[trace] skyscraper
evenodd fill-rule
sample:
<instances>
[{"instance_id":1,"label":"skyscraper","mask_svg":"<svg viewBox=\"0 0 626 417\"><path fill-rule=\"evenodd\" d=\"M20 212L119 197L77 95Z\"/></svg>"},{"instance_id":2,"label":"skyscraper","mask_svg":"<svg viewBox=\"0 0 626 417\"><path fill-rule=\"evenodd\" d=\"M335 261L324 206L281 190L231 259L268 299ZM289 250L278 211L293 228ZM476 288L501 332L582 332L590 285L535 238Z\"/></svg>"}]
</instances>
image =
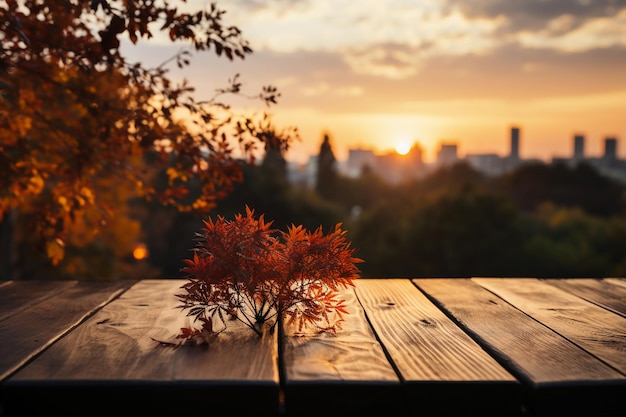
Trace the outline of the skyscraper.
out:
<instances>
[{"instance_id":1,"label":"skyscraper","mask_svg":"<svg viewBox=\"0 0 626 417\"><path fill-rule=\"evenodd\" d=\"M604 159L609 160L613 160L617 159L617 139L615 138L606 138L605 140L605 144Z\"/></svg>"},{"instance_id":2,"label":"skyscraper","mask_svg":"<svg viewBox=\"0 0 626 417\"><path fill-rule=\"evenodd\" d=\"M453 164L458 160L457 145L455 144L441 144L440 149L437 154L437 163L444 166Z\"/></svg>"},{"instance_id":3,"label":"skyscraper","mask_svg":"<svg viewBox=\"0 0 626 417\"><path fill-rule=\"evenodd\" d=\"M573 159L577 161L584 159L584 144L585 140L584 135L574 135L574 144Z\"/></svg>"},{"instance_id":4,"label":"skyscraper","mask_svg":"<svg viewBox=\"0 0 626 417\"><path fill-rule=\"evenodd\" d=\"M519 159L519 147L520 133L520 129L517 127L512 127L511 130L511 144L510 157L513 159Z\"/></svg>"}]
</instances>

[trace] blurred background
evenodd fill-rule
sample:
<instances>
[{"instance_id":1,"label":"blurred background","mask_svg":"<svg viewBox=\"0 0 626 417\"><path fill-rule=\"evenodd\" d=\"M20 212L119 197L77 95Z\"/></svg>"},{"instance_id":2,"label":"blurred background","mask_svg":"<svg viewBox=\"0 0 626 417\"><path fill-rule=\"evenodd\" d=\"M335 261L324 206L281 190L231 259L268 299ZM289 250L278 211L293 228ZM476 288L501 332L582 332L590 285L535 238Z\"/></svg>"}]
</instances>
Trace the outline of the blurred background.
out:
<instances>
[{"instance_id":1,"label":"blurred background","mask_svg":"<svg viewBox=\"0 0 626 417\"><path fill-rule=\"evenodd\" d=\"M36 61L23 40L55 41L27 32L27 12L17 20L7 18L1 27L3 39L16 41L3 50L0 78L0 184L5 187L0 196L0 279L111 279L180 278L184 259L191 257L196 235L207 215L231 218L249 206L281 230L293 224L327 230L341 222L362 262L363 277L463 277L476 276L591 277L626 276L626 147L619 145L626 128L626 0L471 1L443 0L338 1L322 0L234 0L222 3L224 23L240 29L252 52L243 59L224 59L225 44L212 44L208 52L194 51L184 65L168 57L179 55L183 43L155 27L153 37L130 42L130 26L114 27L115 19L105 13L102 32L92 31L95 44L113 40L126 60L115 77L96 80L66 71L49 75L57 84L74 83L59 97L31 82L32 73L15 70ZM246 86L277 86L277 104L270 109L274 123L298 128L298 139L281 142L285 137L269 123L256 132L265 138L247 163L235 148L232 168L240 168L244 177L209 211L181 210L148 198L134 186L166 191L177 181L186 183L189 208L211 183L186 176L202 169L173 159L157 165L159 140L148 136L140 154L130 152L133 169L142 176L123 179L113 148L91 134L106 113L83 108L71 99L76 90L103 96L128 85L131 63L164 70L173 83L187 80L197 101L221 95L225 85L230 85L229 112L252 115L266 108L253 96L240 94L239 73ZM59 152L58 165L88 173L90 163L103 169L85 180L71 175L64 191L52 180L61 170L27 153L44 155L52 149ZM212 10L208 0L169 1L181 11ZM123 9L120 2L100 0L82 7L81 12ZM171 115L155 105L145 127ZM52 196L45 212L24 195L45 196ZM41 237L37 226L47 222L62 232ZM110 98L109 105L134 104L126 93ZM70 151L64 150L48 132L58 128ZM37 127L34 108L54 115ZM165 133L185 137L185 127L171 125ZM60 56L56 71L65 68L67 55ZM56 23L64 25L62 9L55 11ZM0 7L4 14L16 2ZM69 153L77 160L63 161ZM106 165L97 159L108 155Z\"/></svg>"}]
</instances>

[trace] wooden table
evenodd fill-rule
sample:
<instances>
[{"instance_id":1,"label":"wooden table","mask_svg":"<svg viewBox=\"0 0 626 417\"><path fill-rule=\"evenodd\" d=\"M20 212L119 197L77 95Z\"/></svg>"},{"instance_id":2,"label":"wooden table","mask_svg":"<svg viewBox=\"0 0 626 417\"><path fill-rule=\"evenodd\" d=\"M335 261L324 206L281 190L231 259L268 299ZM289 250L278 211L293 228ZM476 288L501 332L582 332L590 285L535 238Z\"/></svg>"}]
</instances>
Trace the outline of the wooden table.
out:
<instances>
[{"instance_id":1,"label":"wooden table","mask_svg":"<svg viewBox=\"0 0 626 417\"><path fill-rule=\"evenodd\" d=\"M0 415L117 416L305 415L454 416L626 416L626 278L552 280L483 278L463 279L400 279L360 279L345 295L350 313L338 335L294 336L289 329L258 337L246 327L231 326L209 346L184 346L177 349L161 348L152 338L163 339L175 334L186 322L174 295L185 280L149 280L108 282L66 281L0 281Z\"/></svg>"}]
</instances>

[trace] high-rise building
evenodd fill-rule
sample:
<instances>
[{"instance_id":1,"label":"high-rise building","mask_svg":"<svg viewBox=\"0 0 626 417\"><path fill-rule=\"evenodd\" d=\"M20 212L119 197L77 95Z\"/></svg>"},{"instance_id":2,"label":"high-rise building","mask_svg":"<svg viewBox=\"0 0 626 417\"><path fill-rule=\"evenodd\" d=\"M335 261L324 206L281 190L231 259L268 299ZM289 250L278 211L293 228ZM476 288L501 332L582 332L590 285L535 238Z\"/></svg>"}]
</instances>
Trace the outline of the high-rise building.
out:
<instances>
[{"instance_id":1,"label":"high-rise building","mask_svg":"<svg viewBox=\"0 0 626 417\"><path fill-rule=\"evenodd\" d=\"M510 146L511 144L510 157L513 159L519 159L519 147L520 135L520 131L519 127L512 127L511 130L511 135L510 139L511 141Z\"/></svg>"},{"instance_id":2,"label":"high-rise building","mask_svg":"<svg viewBox=\"0 0 626 417\"><path fill-rule=\"evenodd\" d=\"M584 144L585 140L584 135L579 134L574 136L574 142L573 159L577 161L585 159L584 158Z\"/></svg>"},{"instance_id":3,"label":"high-rise building","mask_svg":"<svg viewBox=\"0 0 626 417\"><path fill-rule=\"evenodd\" d=\"M604 159L609 160L613 160L617 159L617 139L615 138L606 138L605 140L605 144Z\"/></svg>"},{"instance_id":4,"label":"high-rise building","mask_svg":"<svg viewBox=\"0 0 626 417\"><path fill-rule=\"evenodd\" d=\"M438 152L437 157L437 163L440 165L450 165L454 163L458 160L457 149L457 144L442 144Z\"/></svg>"},{"instance_id":5,"label":"high-rise building","mask_svg":"<svg viewBox=\"0 0 626 417\"><path fill-rule=\"evenodd\" d=\"M347 162L347 172L348 176L352 177L356 177L360 176L364 168L373 168L376 162L376 157L373 151L368 149L349 149L349 154Z\"/></svg>"}]
</instances>

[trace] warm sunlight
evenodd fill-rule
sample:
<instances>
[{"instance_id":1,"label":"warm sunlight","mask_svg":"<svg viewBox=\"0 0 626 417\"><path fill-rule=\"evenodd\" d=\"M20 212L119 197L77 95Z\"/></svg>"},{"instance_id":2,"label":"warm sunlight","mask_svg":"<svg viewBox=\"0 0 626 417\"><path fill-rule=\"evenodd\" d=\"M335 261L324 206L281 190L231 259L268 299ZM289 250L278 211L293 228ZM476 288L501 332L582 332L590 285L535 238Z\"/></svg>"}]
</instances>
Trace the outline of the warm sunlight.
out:
<instances>
[{"instance_id":1,"label":"warm sunlight","mask_svg":"<svg viewBox=\"0 0 626 417\"><path fill-rule=\"evenodd\" d=\"M411 148L411 146L409 142L404 141L399 143L398 143L395 148L396 152L401 155L405 155L408 154Z\"/></svg>"}]
</instances>

